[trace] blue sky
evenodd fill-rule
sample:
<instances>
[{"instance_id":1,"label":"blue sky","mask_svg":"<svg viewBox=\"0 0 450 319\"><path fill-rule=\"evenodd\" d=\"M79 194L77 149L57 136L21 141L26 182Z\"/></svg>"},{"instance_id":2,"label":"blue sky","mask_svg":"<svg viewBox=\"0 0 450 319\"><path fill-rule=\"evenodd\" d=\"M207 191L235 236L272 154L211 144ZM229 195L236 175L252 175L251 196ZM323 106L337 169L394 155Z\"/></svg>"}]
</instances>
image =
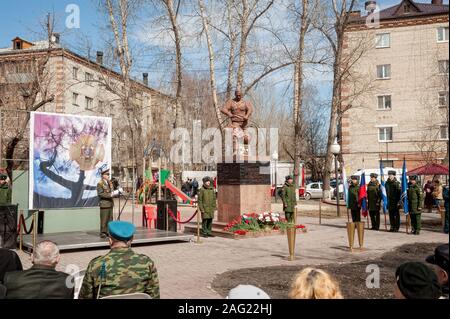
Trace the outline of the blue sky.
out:
<instances>
[{"instance_id":1,"label":"blue sky","mask_svg":"<svg viewBox=\"0 0 450 319\"><path fill-rule=\"evenodd\" d=\"M0 0L0 47L10 47L12 38L19 36L32 41L44 39L43 30L39 25L39 21L45 19L46 14L54 12L57 20L57 30L63 32L61 37L63 45L75 51L79 52L85 50L82 43L82 39L87 38L92 42L92 52L98 50L102 50L105 33L101 26L104 25L104 15L98 11L98 0ZM137 68L136 73L147 72L155 75L150 77L151 81L155 81L158 77L158 73L162 76L167 74L167 69L163 69L153 66L153 56L150 54L144 56L141 60L136 62ZM65 26L65 20L68 15L65 11L67 5L76 4L80 9L80 28L68 30ZM203 72L208 70L206 61L198 56L199 48L197 47L197 55L186 50L185 58L188 62L188 68L194 69L203 69ZM320 95L326 99L330 94L330 83L323 83L317 84ZM400 0L381 0L377 3L383 8L399 3ZM136 37L131 40L135 41L134 45L139 46L140 37ZM432 0L421 0L420 2L430 3ZM202 56L207 54L206 50L201 50ZM360 0L360 5L364 6L364 0ZM448 4L448 0L443 1ZM150 29L144 29L145 32Z\"/></svg>"}]
</instances>

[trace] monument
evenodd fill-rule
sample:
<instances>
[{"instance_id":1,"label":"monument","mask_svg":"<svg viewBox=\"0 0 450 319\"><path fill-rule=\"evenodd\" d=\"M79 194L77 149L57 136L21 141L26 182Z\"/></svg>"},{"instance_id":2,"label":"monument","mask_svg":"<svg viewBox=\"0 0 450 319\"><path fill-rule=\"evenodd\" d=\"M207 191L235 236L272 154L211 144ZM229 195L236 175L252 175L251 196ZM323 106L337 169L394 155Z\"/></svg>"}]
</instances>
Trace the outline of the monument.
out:
<instances>
[{"instance_id":1,"label":"monument","mask_svg":"<svg viewBox=\"0 0 450 319\"><path fill-rule=\"evenodd\" d=\"M221 110L230 120L228 127L232 129L233 143L233 160L217 164L218 200L218 223L228 223L240 215L252 212L259 213L271 211L270 180L270 157L259 157L255 155L249 156L248 147L251 138L247 129L250 117L253 111L253 107L250 102L242 99L242 94L240 90L236 88L235 97L226 102ZM239 143L240 139L244 143Z\"/></svg>"}]
</instances>

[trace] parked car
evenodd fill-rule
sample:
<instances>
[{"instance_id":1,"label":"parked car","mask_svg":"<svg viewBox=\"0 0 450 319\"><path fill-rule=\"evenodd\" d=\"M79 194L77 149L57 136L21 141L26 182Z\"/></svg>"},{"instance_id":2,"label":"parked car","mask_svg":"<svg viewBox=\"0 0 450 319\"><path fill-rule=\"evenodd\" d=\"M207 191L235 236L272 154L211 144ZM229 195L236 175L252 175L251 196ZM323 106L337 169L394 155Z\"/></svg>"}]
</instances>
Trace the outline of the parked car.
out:
<instances>
[{"instance_id":1,"label":"parked car","mask_svg":"<svg viewBox=\"0 0 450 319\"><path fill-rule=\"evenodd\" d=\"M314 183L307 184L306 187L304 195L304 199L307 200L314 198L322 198L323 196L323 183L321 182L312 182Z\"/></svg>"}]
</instances>

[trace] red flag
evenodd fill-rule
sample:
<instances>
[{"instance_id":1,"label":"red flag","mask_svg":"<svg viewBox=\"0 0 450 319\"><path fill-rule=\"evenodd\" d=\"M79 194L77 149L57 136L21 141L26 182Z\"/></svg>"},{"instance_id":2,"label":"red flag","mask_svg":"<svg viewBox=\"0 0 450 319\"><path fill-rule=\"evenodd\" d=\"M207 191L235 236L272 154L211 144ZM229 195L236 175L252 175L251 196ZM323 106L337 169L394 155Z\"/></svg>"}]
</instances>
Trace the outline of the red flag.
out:
<instances>
[{"instance_id":1,"label":"red flag","mask_svg":"<svg viewBox=\"0 0 450 319\"><path fill-rule=\"evenodd\" d=\"M358 206L360 207L362 214L365 217L367 217L368 213L367 196L367 192L365 178L365 174L364 171L361 175L360 185L359 190L358 202Z\"/></svg>"}]
</instances>

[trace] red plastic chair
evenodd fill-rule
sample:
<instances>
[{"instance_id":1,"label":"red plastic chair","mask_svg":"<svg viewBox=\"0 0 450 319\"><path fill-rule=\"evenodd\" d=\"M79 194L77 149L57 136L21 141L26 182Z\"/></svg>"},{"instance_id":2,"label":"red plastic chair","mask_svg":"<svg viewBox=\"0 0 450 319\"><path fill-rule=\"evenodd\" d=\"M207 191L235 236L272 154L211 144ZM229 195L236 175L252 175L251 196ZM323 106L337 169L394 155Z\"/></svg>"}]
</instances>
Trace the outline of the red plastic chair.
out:
<instances>
[{"instance_id":1,"label":"red plastic chair","mask_svg":"<svg viewBox=\"0 0 450 319\"><path fill-rule=\"evenodd\" d=\"M150 228L151 228L151 223L153 219L154 222L154 228L156 229L157 218L155 208L155 206L147 205L146 204L144 210L145 214L145 218L147 222L147 227Z\"/></svg>"}]
</instances>

